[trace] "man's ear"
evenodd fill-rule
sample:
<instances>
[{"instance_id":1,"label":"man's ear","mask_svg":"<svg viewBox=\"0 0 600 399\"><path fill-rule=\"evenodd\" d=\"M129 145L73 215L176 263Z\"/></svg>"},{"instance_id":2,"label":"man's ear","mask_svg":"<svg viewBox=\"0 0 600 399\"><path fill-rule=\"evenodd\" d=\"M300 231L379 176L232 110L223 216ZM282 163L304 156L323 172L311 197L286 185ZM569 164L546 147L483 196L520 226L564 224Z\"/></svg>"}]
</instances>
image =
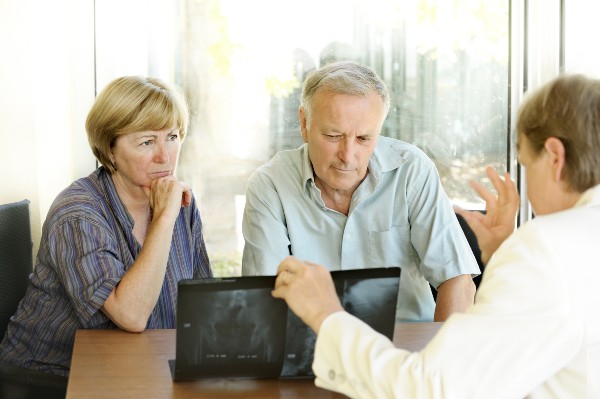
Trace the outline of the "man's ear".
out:
<instances>
[{"instance_id":1,"label":"man's ear","mask_svg":"<svg viewBox=\"0 0 600 399\"><path fill-rule=\"evenodd\" d=\"M552 168L552 173L553 177L556 182L560 182L562 177L562 172L564 168L565 164L566 156L565 149L564 145L561 140L555 137L550 137L544 142L544 147L549 156L550 165L548 166Z\"/></svg>"},{"instance_id":2,"label":"man's ear","mask_svg":"<svg viewBox=\"0 0 600 399\"><path fill-rule=\"evenodd\" d=\"M303 106L300 106L298 112L300 126L303 142L306 143L308 142L307 121L307 118L305 110Z\"/></svg>"}]
</instances>

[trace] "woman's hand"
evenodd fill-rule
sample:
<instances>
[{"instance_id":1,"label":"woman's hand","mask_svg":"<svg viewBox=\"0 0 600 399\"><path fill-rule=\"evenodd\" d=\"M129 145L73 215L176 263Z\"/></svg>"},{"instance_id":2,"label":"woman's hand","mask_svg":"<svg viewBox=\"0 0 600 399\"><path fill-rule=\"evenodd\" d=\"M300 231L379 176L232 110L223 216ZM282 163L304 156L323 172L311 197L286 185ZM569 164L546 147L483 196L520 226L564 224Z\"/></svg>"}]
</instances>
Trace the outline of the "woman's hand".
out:
<instances>
[{"instance_id":1,"label":"woman's hand","mask_svg":"<svg viewBox=\"0 0 600 399\"><path fill-rule=\"evenodd\" d=\"M481 252L482 261L486 264L493 254L506 238L514 232L516 225L516 218L519 208L520 201L517 189L514 183L511 179L509 173L505 173L503 180L492 167L487 167L486 171L497 193L497 196L478 183L472 181L472 186L478 194L486 203L486 214L475 211L468 211L458 208L454 210L464 218L476 236Z\"/></svg>"},{"instance_id":2,"label":"woman's hand","mask_svg":"<svg viewBox=\"0 0 600 399\"><path fill-rule=\"evenodd\" d=\"M150 188L143 188L149 199L151 208L153 213L153 220L165 217L173 221L178 217L181 207L186 207L191 204L192 194L191 189L187 184L176 179L173 175L168 176L153 180Z\"/></svg>"}]
</instances>

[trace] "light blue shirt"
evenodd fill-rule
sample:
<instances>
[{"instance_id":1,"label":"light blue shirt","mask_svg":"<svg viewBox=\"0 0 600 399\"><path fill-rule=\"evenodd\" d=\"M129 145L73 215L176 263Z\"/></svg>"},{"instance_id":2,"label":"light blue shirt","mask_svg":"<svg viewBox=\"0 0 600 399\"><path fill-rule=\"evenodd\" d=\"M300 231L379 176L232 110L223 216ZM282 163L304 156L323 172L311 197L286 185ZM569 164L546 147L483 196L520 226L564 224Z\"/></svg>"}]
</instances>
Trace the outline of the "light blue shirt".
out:
<instances>
[{"instance_id":1,"label":"light blue shirt","mask_svg":"<svg viewBox=\"0 0 600 399\"><path fill-rule=\"evenodd\" d=\"M464 274L480 274L479 268L454 213L452 206L441 185L434 163L417 147L398 140L380 136L374 152L369 162L368 175L353 194L348 216L327 208L316 185L306 143L298 149L279 152L274 158L254 172L248 183L242 229L245 240L242 267L243 275L273 275L281 261L290 254L300 259L321 264L333 270L398 266L402 269L397 312L397 320L432 321L436 306L428 284L437 287L446 280Z\"/></svg>"}]
</instances>

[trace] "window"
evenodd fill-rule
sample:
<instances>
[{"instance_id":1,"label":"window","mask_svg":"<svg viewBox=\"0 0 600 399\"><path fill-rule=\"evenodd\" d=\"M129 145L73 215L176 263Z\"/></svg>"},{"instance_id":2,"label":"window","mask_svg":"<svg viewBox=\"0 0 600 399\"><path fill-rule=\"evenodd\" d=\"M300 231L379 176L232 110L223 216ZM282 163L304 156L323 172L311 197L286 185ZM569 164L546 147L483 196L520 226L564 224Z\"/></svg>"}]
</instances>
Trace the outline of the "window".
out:
<instances>
[{"instance_id":1,"label":"window","mask_svg":"<svg viewBox=\"0 0 600 399\"><path fill-rule=\"evenodd\" d=\"M191 184L200 200L207 246L217 274L238 274L243 243L240 230L246 181L254 169L268 160L278 151L297 147L302 144L297 117L301 82L308 71L331 60L352 59L370 66L386 81L392 97L392 107L381 134L416 144L436 162L444 188L455 203L472 208L484 207L469 187L469 180L484 177L483 169L490 163L502 171L507 168L509 52L509 4L493 0L355 0L305 1L301 3L276 0L241 1L235 0L181 0L177 83L185 89L194 114L180 162L179 175Z\"/></svg>"}]
</instances>

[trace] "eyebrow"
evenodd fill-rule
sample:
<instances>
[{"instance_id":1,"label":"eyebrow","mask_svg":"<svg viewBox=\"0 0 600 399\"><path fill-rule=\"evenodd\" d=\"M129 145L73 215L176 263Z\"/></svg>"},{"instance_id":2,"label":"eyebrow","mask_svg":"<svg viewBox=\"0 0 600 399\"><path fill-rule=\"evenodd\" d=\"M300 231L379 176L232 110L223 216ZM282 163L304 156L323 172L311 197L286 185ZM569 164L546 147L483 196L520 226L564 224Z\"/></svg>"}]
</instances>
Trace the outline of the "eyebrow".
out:
<instances>
[{"instance_id":1,"label":"eyebrow","mask_svg":"<svg viewBox=\"0 0 600 399\"><path fill-rule=\"evenodd\" d=\"M159 136L155 134L146 133L138 136L134 136L137 138L135 139L148 138L155 138Z\"/></svg>"},{"instance_id":2,"label":"eyebrow","mask_svg":"<svg viewBox=\"0 0 600 399\"><path fill-rule=\"evenodd\" d=\"M156 134L149 133L145 132L141 132L139 133L144 133L136 137L136 138L140 138L149 137L155 138L159 136ZM176 127L168 132L166 133L168 134L179 133L179 128Z\"/></svg>"}]
</instances>

